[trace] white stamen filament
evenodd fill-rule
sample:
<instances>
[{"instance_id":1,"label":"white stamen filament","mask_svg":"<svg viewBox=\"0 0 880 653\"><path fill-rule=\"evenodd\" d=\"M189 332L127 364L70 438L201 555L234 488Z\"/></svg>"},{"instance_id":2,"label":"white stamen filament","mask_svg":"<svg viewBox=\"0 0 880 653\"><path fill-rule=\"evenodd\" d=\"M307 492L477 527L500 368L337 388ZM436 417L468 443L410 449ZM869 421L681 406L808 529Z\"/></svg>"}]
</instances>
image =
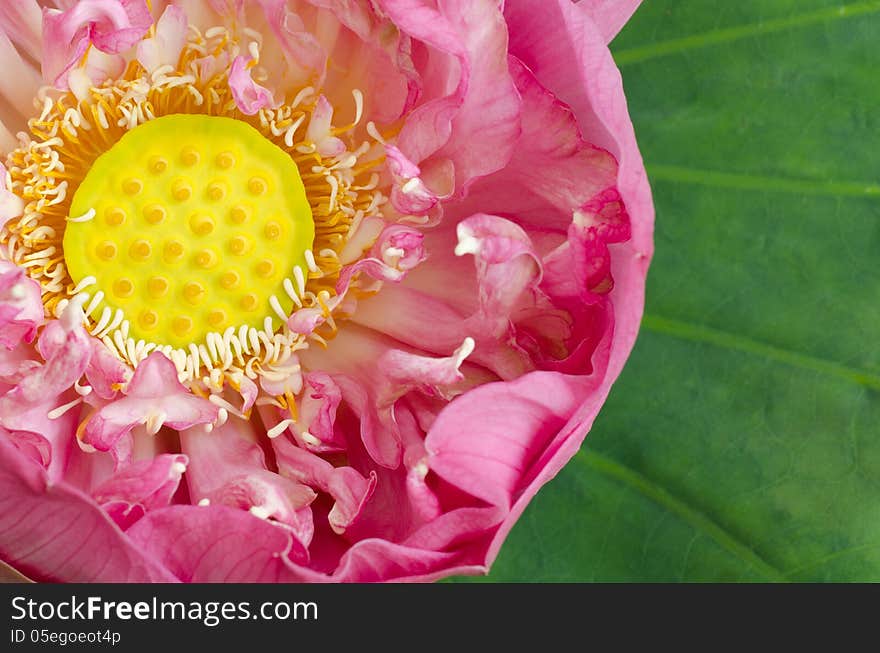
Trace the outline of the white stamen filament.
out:
<instances>
[{"instance_id":1,"label":"white stamen filament","mask_svg":"<svg viewBox=\"0 0 880 653\"><path fill-rule=\"evenodd\" d=\"M267 431L267 434L270 439L273 439L277 437L287 430L290 426L294 424L294 421L290 419L283 420Z\"/></svg>"}]
</instances>

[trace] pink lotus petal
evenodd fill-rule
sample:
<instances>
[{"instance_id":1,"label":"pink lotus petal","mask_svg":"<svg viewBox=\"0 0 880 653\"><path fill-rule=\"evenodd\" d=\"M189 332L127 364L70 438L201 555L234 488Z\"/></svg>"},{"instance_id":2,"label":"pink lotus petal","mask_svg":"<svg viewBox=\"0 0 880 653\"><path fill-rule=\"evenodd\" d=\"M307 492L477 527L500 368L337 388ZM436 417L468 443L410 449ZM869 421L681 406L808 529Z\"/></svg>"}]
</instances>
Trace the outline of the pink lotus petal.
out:
<instances>
[{"instance_id":1,"label":"pink lotus petal","mask_svg":"<svg viewBox=\"0 0 880 653\"><path fill-rule=\"evenodd\" d=\"M271 92L254 81L247 66L253 60L249 57L238 56L233 61L229 73L229 85L238 108L246 115L256 115L261 109L275 107L275 101Z\"/></svg>"},{"instance_id":2,"label":"pink lotus petal","mask_svg":"<svg viewBox=\"0 0 880 653\"><path fill-rule=\"evenodd\" d=\"M281 474L296 481L319 489L330 494L336 500L329 514L330 525L334 532L341 534L355 522L372 494L377 481L375 473L367 479L350 467L335 467L321 458L291 443L282 436L272 441Z\"/></svg>"},{"instance_id":3,"label":"pink lotus petal","mask_svg":"<svg viewBox=\"0 0 880 653\"><path fill-rule=\"evenodd\" d=\"M267 471L264 454L258 443L253 427L249 422L231 416L226 423L209 433L196 429L184 431L180 435L182 448L192 461L187 476L188 487L194 503L205 501L211 505L224 505L243 509L265 519L271 519L289 528L295 536L295 559L305 562L308 558L307 548L313 533L311 514L306 507L315 499L315 493L307 486Z\"/></svg>"},{"instance_id":4,"label":"pink lotus petal","mask_svg":"<svg viewBox=\"0 0 880 653\"><path fill-rule=\"evenodd\" d=\"M594 22L606 43L610 43L614 37L626 23L641 4L642 0L580 0L577 6L587 12Z\"/></svg>"},{"instance_id":5,"label":"pink lotus petal","mask_svg":"<svg viewBox=\"0 0 880 653\"><path fill-rule=\"evenodd\" d=\"M320 96L317 100L305 137L306 141L315 145L318 153L322 156L331 158L340 155L346 151L346 145L339 139L332 135L331 130L333 114L333 107L324 96Z\"/></svg>"},{"instance_id":6,"label":"pink lotus petal","mask_svg":"<svg viewBox=\"0 0 880 653\"><path fill-rule=\"evenodd\" d=\"M477 498L499 507L508 508L516 501L527 484L527 480L542 469L534 466L545 449L580 406L589 386L589 381L581 377L566 377L556 373L534 372L512 382L483 385L460 397L440 413L427 436L425 444L429 457L427 466L447 481Z\"/></svg>"},{"instance_id":7,"label":"pink lotus petal","mask_svg":"<svg viewBox=\"0 0 880 653\"><path fill-rule=\"evenodd\" d=\"M37 328L43 321L43 312L40 287L38 283L28 278L21 269L10 263L0 260L0 345L8 349L18 346L22 341L31 342L35 336Z\"/></svg>"},{"instance_id":8,"label":"pink lotus petal","mask_svg":"<svg viewBox=\"0 0 880 653\"><path fill-rule=\"evenodd\" d=\"M43 8L43 34L44 44L42 60L44 81L63 89L67 87L67 74L82 58L90 44L106 54L116 54L126 51L140 41L153 22L145 0L81 0L77 4L64 11L47 8Z\"/></svg>"},{"instance_id":9,"label":"pink lotus petal","mask_svg":"<svg viewBox=\"0 0 880 653\"><path fill-rule=\"evenodd\" d=\"M297 416L291 429L299 444L315 452L343 451L345 447L335 429L336 413L342 398L341 390L328 374L321 372L312 372L305 375L303 392L297 406Z\"/></svg>"},{"instance_id":10,"label":"pink lotus petal","mask_svg":"<svg viewBox=\"0 0 880 653\"><path fill-rule=\"evenodd\" d=\"M414 0L381 0L380 6L403 31L449 55L443 70L433 72L440 78L458 79L455 90L422 105L409 116L396 144L408 159L419 165L431 156L453 162L457 190L461 195L475 179L501 169L508 161L520 133L520 98L507 70L507 29L497 3L490 0L456 0L444 3L439 11Z\"/></svg>"},{"instance_id":11,"label":"pink lotus petal","mask_svg":"<svg viewBox=\"0 0 880 653\"><path fill-rule=\"evenodd\" d=\"M135 462L119 472L96 488L92 493L93 498L110 514L121 528L126 529L138 518L148 511L167 506L176 490L188 463L187 456L164 454L151 459Z\"/></svg>"},{"instance_id":12,"label":"pink lotus petal","mask_svg":"<svg viewBox=\"0 0 880 653\"><path fill-rule=\"evenodd\" d=\"M322 581L365 582L397 579L423 581L431 580L449 573L475 573L480 567L455 562L461 559L456 554L409 547L375 539L358 542L345 554L332 574L328 575L297 565L289 560L290 536L283 531L243 512L225 507L201 507L177 506L150 513L136 523L127 533L132 542L148 555L155 556L182 582L318 582Z\"/></svg>"},{"instance_id":13,"label":"pink lotus petal","mask_svg":"<svg viewBox=\"0 0 880 653\"><path fill-rule=\"evenodd\" d=\"M137 58L147 71L151 73L162 66L177 64L186 41L188 21L185 12L177 6L169 5L157 22L155 36L145 39L138 44Z\"/></svg>"},{"instance_id":14,"label":"pink lotus petal","mask_svg":"<svg viewBox=\"0 0 880 653\"><path fill-rule=\"evenodd\" d=\"M89 497L63 483L51 483L42 469L22 456L9 442L5 433L0 430L0 559L36 580L55 582L173 582L177 580L159 562L126 537Z\"/></svg>"},{"instance_id":15,"label":"pink lotus petal","mask_svg":"<svg viewBox=\"0 0 880 653\"><path fill-rule=\"evenodd\" d=\"M150 433L155 433L164 425L179 430L202 424L212 424L217 418L219 409L213 403L192 394L179 382L174 364L160 352L152 352L137 368L123 397L115 400L98 410L87 423L84 433L83 441L101 451L110 451L122 437L126 435L138 424L145 424Z\"/></svg>"}]
</instances>

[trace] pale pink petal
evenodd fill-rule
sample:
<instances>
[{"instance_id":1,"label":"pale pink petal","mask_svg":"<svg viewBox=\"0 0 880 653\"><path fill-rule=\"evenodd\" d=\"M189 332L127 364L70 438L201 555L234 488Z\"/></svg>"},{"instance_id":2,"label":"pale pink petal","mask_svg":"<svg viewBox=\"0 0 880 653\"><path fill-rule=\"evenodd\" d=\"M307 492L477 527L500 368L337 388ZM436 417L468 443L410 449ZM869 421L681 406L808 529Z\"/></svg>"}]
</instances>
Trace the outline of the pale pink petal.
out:
<instances>
[{"instance_id":1,"label":"pale pink petal","mask_svg":"<svg viewBox=\"0 0 880 653\"><path fill-rule=\"evenodd\" d=\"M33 110L33 100L36 96L41 84L41 79L35 68L22 58L9 36L0 28L0 68L6 73L0 77L0 98L4 98L21 119L22 126ZM7 191L6 178L6 169L0 163L0 227L10 219L21 215L24 207L23 202L15 195Z\"/></svg>"},{"instance_id":2,"label":"pale pink petal","mask_svg":"<svg viewBox=\"0 0 880 653\"><path fill-rule=\"evenodd\" d=\"M25 275L23 270L11 263L0 260L0 345L8 349L16 348L22 341L30 342L34 339L37 329L43 323L43 312L40 285Z\"/></svg>"},{"instance_id":3,"label":"pale pink petal","mask_svg":"<svg viewBox=\"0 0 880 653\"><path fill-rule=\"evenodd\" d=\"M305 136L306 141L315 145L317 151L322 157L337 157L346 151L346 146L341 140L332 134L333 107L323 95L317 99Z\"/></svg>"},{"instance_id":4,"label":"pale pink petal","mask_svg":"<svg viewBox=\"0 0 880 653\"><path fill-rule=\"evenodd\" d=\"M180 8L170 4L157 22L155 36L145 39L138 44L137 58L147 71L151 73L162 66L169 65L176 65L186 42L187 32L187 18L185 12Z\"/></svg>"},{"instance_id":5,"label":"pale pink petal","mask_svg":"<svg viewBox=\"0 0 880 653\"><path fill-rule=\"evenodd\" d=\"M300 17L289 9L285 0L257 0L263 9L267 23L275 38L275 46L281 50L286 68L283 73L289 86L298 90L307 86L320 87L324 79L328 54L315 35L306 30ZM270 56L275 48L270 47L262 54L263 58Z\"/></svg>"},{"instance_id":6,"label":"pale pink petal","mask_svg":"<svg viewBox=\"0 0 880 653\"><path fill-rule=\"evenodd\" d=\"M579 0L576 6L587 12L595 23L604 40L609 43L626 23L639 6L642 0Z\"/></svg>"},{"instance_id":7,"label":"pale pink petal","mask_svg":"<svg viewBox=\"0 0 880 653\"><path fill-rule=\"evenodd\" d=\"M42 42L41 9L38 3L34 0L17 0L13 2L0 2L0 30L21 46L28 55L35 61L39 61L41 57Z\"/></svg>"},{"instance_id":8,"label":"pale pink petal","mask_svg":"<svg viewBox=\"0 0 880 653\"><path fill-rule=\"evenodd\" d=\"M249 57L238 56L233 61L229 73L229 85L238 108L246 115L256 115L261 109L274 107L275 102L271 92L254 81L247 66L253 60Z\"/></svg>"}]
</instances>

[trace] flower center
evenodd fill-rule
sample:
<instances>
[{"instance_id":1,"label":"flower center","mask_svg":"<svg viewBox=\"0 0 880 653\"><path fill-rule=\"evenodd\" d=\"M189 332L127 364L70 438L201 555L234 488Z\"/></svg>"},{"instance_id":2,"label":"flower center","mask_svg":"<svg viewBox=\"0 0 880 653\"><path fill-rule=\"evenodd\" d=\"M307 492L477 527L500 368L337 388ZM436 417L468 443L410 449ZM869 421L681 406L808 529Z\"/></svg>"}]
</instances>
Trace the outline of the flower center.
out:
<instances>
[{"instance_id":1,"label":"flower center","mask_svg":"<svg viewBox=\"0 0 880 653\"><path fill-rule=\"evenodd\" d=\"M285 279L295 277L295 267L307 271L306 252L312 247L315 235L312 211L295 161L246 122L223 117L175 114L151 120L126 133L117 143L95 161L74 195L62 243L67 269L75 285L94 277L91 293L103 292L105 304L128 315L133 338L181 348L233 326L261 327L268 315L280 327L279 313L290 314L294 304L284 290Z\"/></svg>"}]
</instances>

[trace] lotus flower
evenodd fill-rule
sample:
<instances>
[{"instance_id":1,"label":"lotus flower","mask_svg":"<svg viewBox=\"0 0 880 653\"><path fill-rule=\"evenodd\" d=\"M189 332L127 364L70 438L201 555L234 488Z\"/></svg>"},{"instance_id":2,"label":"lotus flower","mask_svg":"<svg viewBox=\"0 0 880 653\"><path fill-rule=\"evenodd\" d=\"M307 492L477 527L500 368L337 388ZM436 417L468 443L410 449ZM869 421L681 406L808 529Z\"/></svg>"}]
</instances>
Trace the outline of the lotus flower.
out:
<instances>
[{"instance_id":1,"label":"lotus flower","mask_svg":"<svg viewBox=\"0 0 880 653\"><path fill-rule=\"evenodd\" d=\"M653 206L618 74L606 44L636 8L638 0L186 0L20 0L0 3L0 148L5 154L0 210L0 560L32 579L47 581L426 581L453 574L486 573L511 527L533 495L576 453L633 345L641 316L645 276L652 249Z\"/></svg>"}]
</instances>

